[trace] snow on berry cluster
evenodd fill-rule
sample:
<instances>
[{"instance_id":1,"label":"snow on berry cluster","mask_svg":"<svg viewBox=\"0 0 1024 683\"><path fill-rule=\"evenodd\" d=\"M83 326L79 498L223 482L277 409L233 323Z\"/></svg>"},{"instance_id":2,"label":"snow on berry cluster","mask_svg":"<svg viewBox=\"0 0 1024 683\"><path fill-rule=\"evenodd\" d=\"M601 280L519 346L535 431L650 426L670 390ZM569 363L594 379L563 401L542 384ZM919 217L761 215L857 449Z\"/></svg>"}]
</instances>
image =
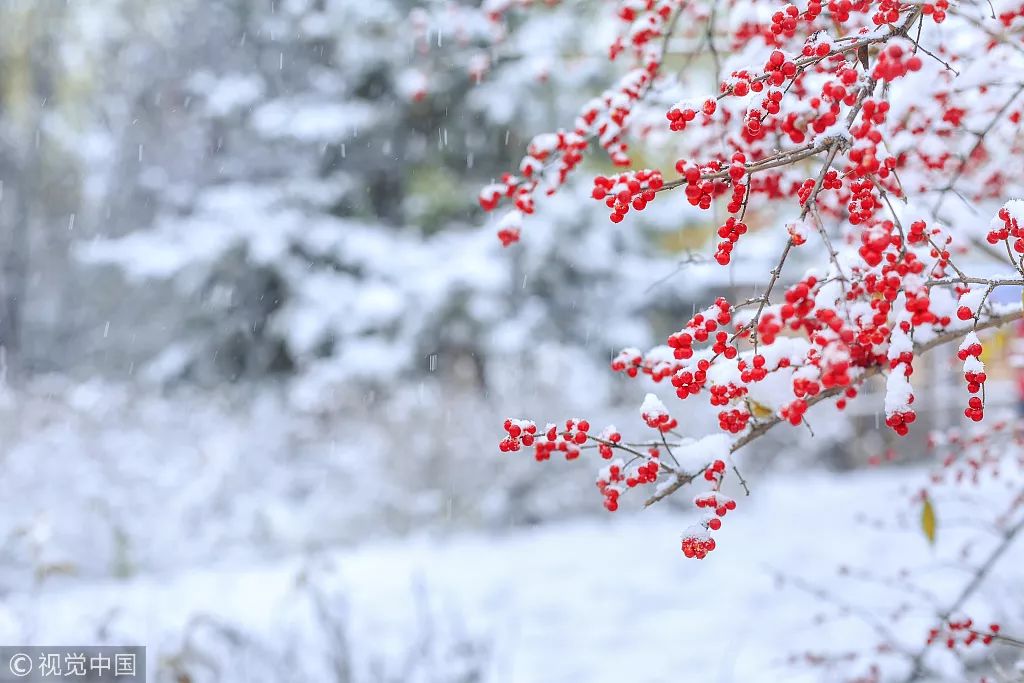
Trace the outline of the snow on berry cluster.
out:
<instances>
[{"instance_id":1,"label":"snow on berry cluster","mask_svg":"<svg viewBox=\"0 0 1024 683\"><path fill-rule=\"evenodd\" d=\"M678 426L678 422L669 415L668 411L663 402L654 395L648 392L641 406L641 415L647 426L660 432L668 432Z\"/></svg>"},{"instance_id":2,"label":"snow on berry cluster","mask_svg":"<svg viewBox=\"0 0 1024 683\"><path fill-rule=\"evenodd\" d=\"M660 108L668 129L681 134L674 146L689 150L688 159L708 155L708 141L724 140L729 151L690 164L696 169L720 168L680 177L693 205L710 208L708 199L736 190L739 179L722 172L733 153L740 153L750 177L749 195L774 200L809 192L815 179L794 180L792 164L779 163L788 155L825 154L824 139L845 138L847 156L824 185L858 204L866 200L869 218L882 204L880 192L902 195L905 189L894 172L917 173L923 170L964 173L959 154L940 151L951 149L945 124L963 125L963 91L954 84L956 68L919 50L916 29L946 20L947 2L906 5L888 0L832 1L824 11L821 2L808 2L804 8L791 4L762 13L762 2L727 3L742 11L742 21L712 23L711 1L686 3L679 0L619 0L615 4L620 27L608 56L631 55L633 67L615 84L582 107L572 129L537 135L520 164L519 175L508 175L481 191L480 202L489 211L508 198L520 209L542 188L544 194L555 192L577 168L592 143L604 149L615 165L630 165L627 137L643 138L649 130L646 108ZM704 42L706 31L717 29L733 51L717 94L691 95L661 104L660 94L687 89L689 76L662 67L674 39ZM1003 54L1017 49L990 40L983 30L962 26L971 39L943 46L950 63L980 48L998 62ZM1021 114L982 83L973 108L977 114L1005 117L1009 124ZM903 100L882 86L911 80L919 73L924 78L904 87L909 94L922 85L933 91L932 102L912 96ZM531 4L520 0L494 0L489 16L502 23L510 7ZM988 174L988 193L1000 192L1011 180L1004 174ZM987 144L971 150L970 162L982 158ZM773 143L780 134L793 146L781 148ZM684 136L693 129L708 129L707 135ZM900 118L891 119L894 101ZM1002 21L1013 21L1009 7ZM961 127L956 134L971 135Z\"/></svg>"},{"instance_id":3,"label":"snow on berry cluster","mask_svg":"<svg viewBox=\"0 0 1024 683\"><path fill-rule=\"evenodd\" d=\"M618 15L625 27L609 50L609 58L614 59L623 52L629 52L634 57L634 67L625 73L616 84L585 104L579 111L573 129L541 134L534 138L520 164L520 176L506 174L499 183L492 183L481 190L478 201L485 211L494 210L503 199L512 199L520 212L532 214L535 193L552 194L560 188L582 160L584 152L592 141L602 148L616 166L629 166L631 162L626 138L633 110L651 88L660 69L666 45L663 39L672 19L684 4L684 0L621 0ZM513 241L502 238L503 246L509 246ZM654 192L660 187L647 185Z\"/></svg>"},{"instance_id":4,"label":"snow on berry cluster","mask_svg":"<svg viewBox=\"0 0 1024 683\"><path fill-rule=\"evenodd\" d=\"M728 0L724 9L707 0L619 0L614 2L619 29L608 55L632 60L621 79L583 107L572 129L539 135L531 142L517 172L483 189L480 204L490 211L503 202L514 204L497 226L506 247L519 240L523 223L577 171L594 148L624 170L594 177L591 195L609 210L611 222L640 225L655 198L655 211L681 205L713 232L708 249L723 268L747 259L765 265L753 297L721 296L652 349L625 348L611 360L612 371L670 386L680 401L706 400L717 413L717 433L695 441L685 436L701 427L682 423L651 393L643 402L640 416L654 435L632 442L613 429L595 437L576 420L562 428L529 433L526 422L509 421L501 450L514 451L531 443L539 460L558 452L573 460L595 447L602 461L597 485L611 510L628 489L653 484L652 503L711 472L717 489L730 477L729 455L777 424L809 425L816 403L843 410L871 378L883 377L885 424L898 435L908 435L916 421L914 370L921 353L947 343L958 343L966 391L965 421L984 419L986 372L980 357L983 330L1021 317L1020 306L996 303L995 289L1024 284L1024 199L1024 179L1009 162L1024 155L1021 91L999 82L1007 62L1024 69L1021 47L991 27L1018 21L1015 7L993 4L994 18L941 1L916 5L888 0L835 0L776 5L758 0ZM677 44L705 50L721 75L716 91L707 92L693 69L665 68L665 57ZM714 546L711 520L684 536L684 554L703 558ZM629 144L650 144L669 167L630 168ZM971 272L997 259L1003 271Z\"/></svg>"},{"instance_id":5,"label":"snow on berry cluster","mask_svg":"<svg viewBox=\"0 0 1024 683\"><path fill-rule=\"evenodd\" d=\"M946 256L923 240L912 243L884 224L876 227L870 259L848 255L844 266L858 278L808 275L783 290L780 304L764 300L734 304L721 296L714 305L693 315L683 328L667 337L665 344L645 352L632 348L622 350L611 362L613 371L671 385L678 399L689 400L703 396L718 412L718 428L728 437L720 457L704 456L708 464L691 471L673 466L663 457L683 447L679 421L656 395L648 393L640 408L644 424L657 433L657 438L629 445L615 429L594 440L602 458L609 461L617 450L631 456L603 466L597 483L609 511L618 509L620 495L635 486L657 482L664 475L671 482L691 481L705 472L719 488L725 478L724 460L752 432L780 422L802 425L811 406L829 398L839 410L858 394L858 385L875 374L885 374L885 423L899 435L906 435L917 418L912 380L918 345L950 335L964 337L959 353L969 398L965 415L975 422L983 417L982 388L986 379L980 359L981 345L973 329L984 313L984 293L959 284L951 288L927 283L946 277ZM561 432L550 424L541 440L531 423L513 420L506 423L507 438L501 444L504 451L517 451L520 445L534 445L537 460L546 460L557 451L568 460L578 459L589 438L587 421L569 420ZM706 519L707 525L689 529L684 539L684 554L702 558L715 547L710 534L721 522ZM942 230L931 231L923 220L917 230L941 240Z\"/></svg>"},{"instance_id":6,"label":"snow on berry cluster","mask_svg":"<svg viewBox=\"0 0 1024 683\"><path fill-rule=\"evenodd\" d=\"M723 519L728 512L736 508L735 500L721 493L720 489L726 468L725 461L716 460L704 470L704 479L714 485L710 491L697 495L694 499L694 505L699 509L708 510L699 524L691 527L685 532L681 540L681 550L686 558L704 559L708 553L715 549L716 543L710 532L720 530Z\"/></svg>"},{"instance_id":7,"label":"snow on berry cluster","mask_svg":"<svg viewBox=\"0 0 1024 683\"><path fill-rule=\"evenodd\" d=\"M675 430L680 425L661 400L653 394L647 394L641 406L640 415L643 421L657 436L643 443L625 443L615 426L608 426L595 435L588 420L577 418L566 420L563 426L550 424L541 432L533 421L508 418L504 424L505 436L498 445L504 453L514 453L532 447L535 461L547 461L558 453L568 461L579 459L585 451L596 451L600 463L596 484L606 510L617 511L620 498L628 490L647 485L657 485L651 495L656 495L660 487L671 484L682 476L694 481L701 477L712 485L711 492L694 501L697 508L710 508L715 515L706 516L697 530L688 537L710 539L702 537L721 527L721 517L736 507L735 501L721 493L729 451L729 441L722 435L713 435L697 440L687 440L670 444L666 435L677 436ZM700 553L694 548L694 554L702 556L713 548L713 542ZM666 481L661 478L666 473L671 477Z\"/></svg>"},{"instance_id":8,"label":"snow on berry cluster","mask_svg":"<svg viewBox=\"0 0 1024 683\"><path fill-rule=\"evenodd\" d=\"M1020 259L1024 251L1024 230L1021 226L1021 222L1024 222L1024 200L1010 200L998 212L996 217L992 220L989 232L986 237L988 243L995 246L1003 242L1011 259Z\"/></svg>"},{"instance_id":9,"label":"snow on berry cluster","mask_svg":"<svg viewBox=\"0 0 1024 683\"><path fill-rule=\"evenodd\" d=\"M972 395L969 399L968 406L965 410L965 416L976 422L981 421L983 417L984 397L984 384L987 378L984 365L980 358L983 348L975 332L970 332L965 337L959 348L957 356L963 363L964 379L967 385L967 391ZM983 396L978 396L979 392Z\"/></svg>"}]
</instances>

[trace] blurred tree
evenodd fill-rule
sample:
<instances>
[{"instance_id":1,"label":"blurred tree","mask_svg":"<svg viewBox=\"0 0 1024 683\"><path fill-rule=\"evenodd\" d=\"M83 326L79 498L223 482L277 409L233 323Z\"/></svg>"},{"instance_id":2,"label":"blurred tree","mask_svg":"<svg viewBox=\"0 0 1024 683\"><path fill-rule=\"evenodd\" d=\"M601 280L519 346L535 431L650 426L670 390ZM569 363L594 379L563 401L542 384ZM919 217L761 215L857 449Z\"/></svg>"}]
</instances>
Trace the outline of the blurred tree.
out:
<instances>
[{"instance_id":1,"label":"blurred tree","mask_svg":"<svg viewBox=\"0 0 1024 683\"><path fill-rule=\"evenodd\" d=\"M90 262L114 263L130 280L171 282L177 293L176 313L131 322L140 355L154 354L149 373L159 379L259 378L274 372L297 373L318 397L349 378L386 382L409 370L466 367L483 383L487 356L498 353L530 354L531 339L540 336L575 347L592 345L596 362L644 322L637 301L617 295L623 280L649 271L620 268L623 249L647 258L643 232L584 233L593 214L567 197L538 231L548 234L517 262L498 255L498 242L476 230L475 188L511 164L514 150L534 133L571 117L576 100L603 72L601 54L578 33L579 12L596 10L572 3L527 16L533 26L508 42L503 28L472 7L445 1L422 7L400 0L364 3L293 0L261 4L227 1L190 6L164 50L142 48L154 55L141 66L147 83L132 104L132 123L118 139L119 158L140 163L121 163L108 198L114 214L104 233L112 238L85 245L81 254ZM609 299L583 304L585 291L607 291ZM525 88L529 97L508 96Z\"/></svg>"},{"instance_id":2,"label":"blurred tree","mask_svg":"<svg viewBox=\"0 0 1024 683\"><path fill-rule=\"evenodd\" d=\"M61 122L60 80L63 76L58 57L58 40L67 14L64 5L42 8L25 2L0 5L0 19L11 39L0 44L0 221L3 226L0 236L0 346L5 377L15 379L31 360L23 357L28 304L60 296L60 278L43 278L61 272L52 266L66 255L67 239L53 228L53 223L74 201L79 172L55 133ZM30 290L40 288L38 298ZM47 313L44 305L39 313Z\"/></svg>"}]
</instances>

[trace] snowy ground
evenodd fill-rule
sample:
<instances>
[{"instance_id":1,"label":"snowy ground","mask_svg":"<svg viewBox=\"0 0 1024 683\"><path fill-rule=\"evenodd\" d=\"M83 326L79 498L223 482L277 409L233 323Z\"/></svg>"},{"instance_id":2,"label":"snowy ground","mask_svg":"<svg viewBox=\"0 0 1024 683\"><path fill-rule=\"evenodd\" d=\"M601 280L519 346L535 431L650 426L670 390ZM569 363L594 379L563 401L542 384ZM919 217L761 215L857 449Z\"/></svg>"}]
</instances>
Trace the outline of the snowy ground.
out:
<instances>
[{"instance_id":1,"label":"snowy ground","mask_svg":"<svg viewBox=\"0 0 1024 683\"><path fill-rule=\"evenodd\" d=\"M872 661L897 674L904 663L870 654L832 669L790 662L794 654L870 653L881 637L858 613L868 612L897 633L895 647L919 648L930 611L923 598L911 598L912 609L893 622L908 594L895 584L838 575L841 564L891 577L905 567L944 604L960 589L968 574L944 561L959 554L966 533L942 518L949 508L939 500L940 536L933 550L917 528L908 492L922 481L922 471L896 469L852 475L793 474L760 480L718 534L719 548L704 562L684 560L678 548L678 533L694 520L668 507L587 520L567 521L495 535L462 534L365 543L356 548L254 564L199 567L122 581L53 580L35 589L7 593L0 609L0 638L8 642L141 642L149 646L151 675L188 670L189 680L444 681L591 682L843 680L840 673L864 671ZM1020 570L1024 547L1008 553L968 611L977 618L1022 623ZM827 590L828 599L776 580L775 568ZM965 678L949 656L934 661L956 681ZM855 606L854 616L829 601Z\"/></svg>"}]
</instances>

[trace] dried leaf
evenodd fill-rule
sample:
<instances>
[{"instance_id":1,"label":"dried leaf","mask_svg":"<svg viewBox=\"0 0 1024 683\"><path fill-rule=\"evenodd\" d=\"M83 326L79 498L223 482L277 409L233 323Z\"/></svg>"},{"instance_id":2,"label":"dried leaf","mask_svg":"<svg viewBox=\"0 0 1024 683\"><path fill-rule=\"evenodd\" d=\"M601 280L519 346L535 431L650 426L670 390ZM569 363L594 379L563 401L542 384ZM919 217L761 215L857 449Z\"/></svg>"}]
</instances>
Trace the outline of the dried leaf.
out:
<instances>
[{"instance_id":1,"label":"dried leaf","mask_svg":"<svg viewBox=\"0 0 1024 683\"><path fill-rule=\"evenodd\" d=\"M929 497L924 494L921 518L921 527L923 532L930 544L934 545L936 537L937 520L934 507Z\"/></svg>"},{"instance_id":2,"label":"dried leaf","mask_svg":"<svg viewBox=\"0 0 1024 683\"><path fill-rule=\"evenodd\" d=\"M763 419L774 415L774 411L754 400L748 398L747 402L749 410L752 416L759 419Z\"/></svg>"},{"instance_id":3,"label":"dried leaf","mask_svg":"<svg viewBox=\"0 0 1024 683\"><path fill-rule=\"evenodd\" d=\"M869 55L867 45L863 45L858 48L857 55L860 62L864 69L867 70L869 67Z\"/></svg>"}]
</instances>

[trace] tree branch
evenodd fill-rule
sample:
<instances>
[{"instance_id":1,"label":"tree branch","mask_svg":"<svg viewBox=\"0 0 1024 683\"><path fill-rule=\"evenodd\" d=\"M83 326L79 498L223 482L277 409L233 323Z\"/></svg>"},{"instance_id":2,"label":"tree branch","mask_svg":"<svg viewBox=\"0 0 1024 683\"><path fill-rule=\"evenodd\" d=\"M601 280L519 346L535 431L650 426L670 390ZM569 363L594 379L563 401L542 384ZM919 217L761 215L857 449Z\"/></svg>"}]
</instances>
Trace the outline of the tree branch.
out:
<instances>
[{"instance_id":1,"label":"tree branch","mask_svg":"<svg viewBox=\"0 0 1024 683\"><path fill-rule=\"evenodd\" d=\"M775 415L769 419L758 423L751 430L734 442L730 448L730 453L734 453L765 434L777 425L785 421L782 417ZM927 342L915 345L914 354L919 355L939 346L961 338L973 330L970 326L946 331ZM676 480L649 498L643 506L647 507L671 495L680 488L693 481L696 476L677 472ZM1000 326L1024 318L1024 310L1017 310L988 318L977 325L976 332ZM839 395L845 391L846 387L833 387L806 399L808 408L816 404ZM881 364L866 369L853 381L858 384L884 372Z\"/></svg>"}]
</instances>

